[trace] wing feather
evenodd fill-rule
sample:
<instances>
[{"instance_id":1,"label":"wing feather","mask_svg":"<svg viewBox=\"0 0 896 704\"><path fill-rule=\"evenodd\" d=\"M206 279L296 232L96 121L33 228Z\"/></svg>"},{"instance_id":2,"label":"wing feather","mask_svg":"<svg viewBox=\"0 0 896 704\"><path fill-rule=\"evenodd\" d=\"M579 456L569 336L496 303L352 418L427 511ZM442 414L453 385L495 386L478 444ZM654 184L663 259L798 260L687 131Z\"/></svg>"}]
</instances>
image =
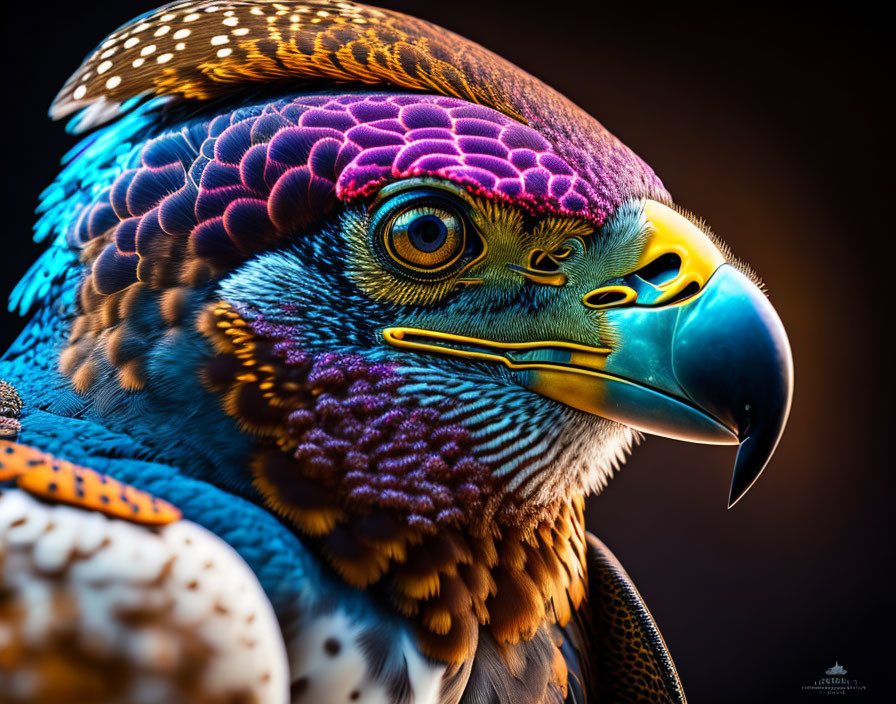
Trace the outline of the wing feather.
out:
<instances>
[{"instance_id":1,"label":"wing feather","mask_svg":"<svg viewBox=\"0 0 896 704\"><path fill-rule=\"evenodd\" d=\"M630 578L610 550L590 532L587 536L588 596L585 604L562 630L565 641L561 649L570 671L570 683L567 704L579 704L583 702L613 702L617 704L640 702L654 702L658 704L687 704L676 669L657 626Z\"/></svg>"},{"instance_id":2,"label":"wing feather","mask_svg":"<svg viewBox=\"0 0 896 704\"><path fill-rule=\"evenodd\" d=\"M287 663L284 643L272 608L251 570L231 547L206 530L184 519L156 529L69 506L45 504L17 488L0 492L0 692L13 704L28 702L253 702L279 704L287 700Z\"/></svg>"}]
</instances>

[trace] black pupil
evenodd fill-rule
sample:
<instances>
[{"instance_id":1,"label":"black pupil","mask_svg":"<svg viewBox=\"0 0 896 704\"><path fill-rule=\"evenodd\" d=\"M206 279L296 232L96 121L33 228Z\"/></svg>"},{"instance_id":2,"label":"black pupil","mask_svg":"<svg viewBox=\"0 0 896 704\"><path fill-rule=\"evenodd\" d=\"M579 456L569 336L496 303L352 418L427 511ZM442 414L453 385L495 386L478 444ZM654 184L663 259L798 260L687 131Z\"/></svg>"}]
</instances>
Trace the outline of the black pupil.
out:
<instances>
[{"instance_id":1,"label":"black pupil","mask_svg":"<svg viewBox=\"0 0 896 704\"><path fill-rule=\"evenodd\" d=\"M413 219L408 228L408 236L411 245L423 252L430 253L438 250L445 242L447 238L447 228L443 221L434 215L424 215Z\"/></svg>"}]
</instances>

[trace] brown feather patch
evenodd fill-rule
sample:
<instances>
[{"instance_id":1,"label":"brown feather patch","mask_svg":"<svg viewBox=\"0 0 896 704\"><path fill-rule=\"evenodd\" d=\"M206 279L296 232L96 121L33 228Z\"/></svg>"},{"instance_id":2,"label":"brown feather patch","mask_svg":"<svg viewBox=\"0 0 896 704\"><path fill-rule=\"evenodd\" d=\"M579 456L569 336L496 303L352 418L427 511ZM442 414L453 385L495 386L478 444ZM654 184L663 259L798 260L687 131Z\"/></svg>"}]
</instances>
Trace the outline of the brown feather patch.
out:
<instances>
[{"instance_id":1,"label":"brown feather patch","mask_svg":"<svg viewBox=\"0 0 896 704\"><path fill-rule=\"evenodd\" d=\"M340 483L345 469L333 464L333 457L308 447L286 419L309 414L320 397L339 397L340 389L326 385L324 373L308 373L312 361L284 338L266 337L276 331L267 324L250 323L231 305L220 303L209 306L196 323L218 353L204 369L205 383L222 394L224 407L244 428L258 436L261 449L253 465L254 482L269 506L308 536L311 544L348 584L380 592L399 612L414 620L425 654L458 665L475 655L480 629L487 629L496 645L507 647L533 639L545 621L564 624L585 596L583 498L577 495L546 508L536 516L487 501L471 511L472 504L457 503L458 511L442 524L418 520L391 503L351 503L353 483ZM477 477L483 497L502 495L487 476ZM284 363L284 348L302 362L292 366ZM470 491L466 484L448 485L448 493ZM433 472L458 472L435 464ZM410 486L396 485L392 491L410 491ZM322 432L312 421L309 432ZM359 463L347 455L343 461Z\"/></svg>"}]
</instances>

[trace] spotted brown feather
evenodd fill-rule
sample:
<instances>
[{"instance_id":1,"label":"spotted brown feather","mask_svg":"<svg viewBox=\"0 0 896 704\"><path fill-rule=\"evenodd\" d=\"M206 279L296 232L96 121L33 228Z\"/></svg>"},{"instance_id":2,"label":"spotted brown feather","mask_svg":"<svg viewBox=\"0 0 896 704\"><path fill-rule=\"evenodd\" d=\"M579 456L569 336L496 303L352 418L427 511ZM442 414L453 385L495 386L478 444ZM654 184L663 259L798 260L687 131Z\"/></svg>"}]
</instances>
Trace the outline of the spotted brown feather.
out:
<instances>
[{"instance_id":1,"label":"spotted brown feather","mask_svg":"<svg viewBox=\"0 0 896 704\"><path fill-rule=\"evenodd\" d=\"M602 220L626 197L669 198L664 186L649 167L596 120L547 85L479 45L428 22L397 13L348 2L276 2L240 0L191 0L168 5L117 30L87 58L56 98L50 112L56 119L86 108L79 122L82 130L102 123L118 114L121 104L140 95L167 96L176 101L200 102L235 93L244 88L281 86L281 90L343 84L389 86L455 97L492 108L537 129L602 197Z\"/></svg>"}]
</instances>

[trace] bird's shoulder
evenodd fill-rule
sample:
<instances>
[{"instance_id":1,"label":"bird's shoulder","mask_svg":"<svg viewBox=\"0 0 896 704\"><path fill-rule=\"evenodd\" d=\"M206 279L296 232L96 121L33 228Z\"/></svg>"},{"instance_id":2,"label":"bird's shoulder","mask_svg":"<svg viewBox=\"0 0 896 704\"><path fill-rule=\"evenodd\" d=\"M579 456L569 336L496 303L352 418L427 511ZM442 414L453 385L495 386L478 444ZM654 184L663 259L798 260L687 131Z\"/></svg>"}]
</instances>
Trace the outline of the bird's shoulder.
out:
<instances>
[{"instance_id":1,"label":"bird's shoulder","mask_svg":"<svg viewBox=\"0 0 896 704\"><path fill-rule=\"evenodd\" d=\"M49 503L20 488L0 489L0 689L14 702L135 701L150 694L154 701L284 701L288 675L285 653L276 616L255 575L231 547L195 522L177 519L163 524L141 523L66 503ZM134 500L138 494L128 486L126 497Z\"/></svg>"},{"instance_id":2,"label":"bird's shoulder","mask_svg":"<svg viewBox=\"0 0 896 704\"><path fill-rule=\"evenodd\" d=\"M0 442L0 646L0 670L16 672L16 682L59 682L69 689L27 693L21 701L114 700L124 691L148 691L152 679L162 701L203 701L205 680L215 681L209 696L248 693L258 701L341 701L438 702L445 667L423 657L407 623L381 606L373 595L347 587L330 574L298 537L265 509L223 489L154 462L90 454L78 444L73 419L59 419L32 409L24 420L24 437L59 452L58 438L67 438L77 465L25 444ZM98 689L99 673L111 666L122 672L117 691ZM45 668L50 660L65 671L61 677L27 676L32 668ZM100 655L61 644L97 638ZM66 610L44 612L40 622L40 603L48 599ZM22 630L35 618L45 630ZM85 657L96 671L78 667Z\"/></svg>"},{"instance_id":3,"label":"bird's shoulder","mask_svg":"<svg viewBox=\"0 0 896 704\"><path fill-rule=\"evenodd\" d=\"M631 702L649 701L665 704L686 704L685 696L675 667L659 629L631 578L608 547L591 533L587 533L588 597L582 605L559 631L560 650L569 669L567 702L571 704L594 701Z\"/></svg>"}]
</instances>

